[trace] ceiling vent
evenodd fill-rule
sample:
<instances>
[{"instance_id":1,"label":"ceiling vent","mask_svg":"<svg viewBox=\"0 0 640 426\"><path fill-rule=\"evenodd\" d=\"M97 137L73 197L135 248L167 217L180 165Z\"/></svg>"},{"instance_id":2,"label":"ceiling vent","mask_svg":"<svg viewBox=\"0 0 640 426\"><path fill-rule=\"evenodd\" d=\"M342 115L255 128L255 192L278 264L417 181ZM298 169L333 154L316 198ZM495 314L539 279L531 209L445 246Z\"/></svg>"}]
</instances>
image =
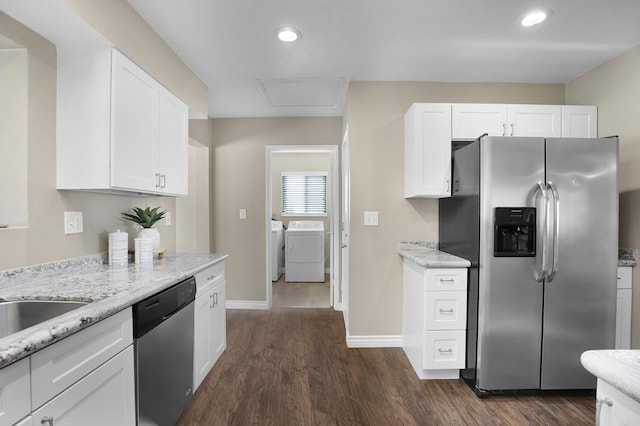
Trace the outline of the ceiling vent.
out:
<instances>
[{"instance_id":1,"label":"ceiling vent","mask_svg":"<svg viewBox=\"0 0 640 426\"><path fill-rule=\"evenodd\" d=\"M338 106L341 92L344 87L344 79L340 78L336 79L329 79L310 78L306 79L279 79L259 80L257 81L267 100L272 107L325 107L334 108Z\"/></svg>"}]
</instances>

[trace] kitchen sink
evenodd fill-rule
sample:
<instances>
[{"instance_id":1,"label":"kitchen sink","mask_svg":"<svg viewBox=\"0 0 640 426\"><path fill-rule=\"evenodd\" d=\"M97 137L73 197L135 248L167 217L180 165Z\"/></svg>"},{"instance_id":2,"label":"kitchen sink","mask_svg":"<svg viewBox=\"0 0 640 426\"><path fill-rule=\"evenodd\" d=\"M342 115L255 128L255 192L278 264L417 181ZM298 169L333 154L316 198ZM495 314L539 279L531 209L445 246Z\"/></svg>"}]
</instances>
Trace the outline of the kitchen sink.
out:
<instances>
[{"instance_id":1,"label":"kitchen sink","mask_svg":"<svg viewBox=\"0 0 640 426\"><path fill-rule=\"evenodd\" d=\"M59 301L40 300L22 300L16 301L0 302L0 338L2 338L55 317L76 309L87 304L87 302Z\"/></svg>"}]
</instances>

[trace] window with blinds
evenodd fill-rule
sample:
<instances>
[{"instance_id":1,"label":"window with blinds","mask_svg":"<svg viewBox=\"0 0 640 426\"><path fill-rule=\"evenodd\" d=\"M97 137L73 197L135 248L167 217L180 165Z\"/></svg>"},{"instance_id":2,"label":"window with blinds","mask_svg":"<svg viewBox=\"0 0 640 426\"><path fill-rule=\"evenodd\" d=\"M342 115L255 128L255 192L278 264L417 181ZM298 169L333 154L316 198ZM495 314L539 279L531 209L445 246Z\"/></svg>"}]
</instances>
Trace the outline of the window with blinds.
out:
<instances>
[{"instance_id":1,"label":"window with blinds","mask_svg":"<svg viewBox=\"0 0 640 426\"><path fill-rule=\"evenodd\" d=\"M282 172L282 216L326 216L327 212L327 172Z\"/></svg>"}]
</instances>

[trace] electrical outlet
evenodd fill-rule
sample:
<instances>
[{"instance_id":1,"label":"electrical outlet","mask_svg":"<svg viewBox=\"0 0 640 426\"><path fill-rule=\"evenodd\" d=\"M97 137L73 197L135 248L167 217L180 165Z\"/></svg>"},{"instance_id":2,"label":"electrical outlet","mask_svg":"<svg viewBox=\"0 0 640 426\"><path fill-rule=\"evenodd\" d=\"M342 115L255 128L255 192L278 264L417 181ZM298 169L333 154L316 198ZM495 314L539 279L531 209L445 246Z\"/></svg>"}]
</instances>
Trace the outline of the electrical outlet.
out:
<instances>
[{"instance_id":1,"label":"electrical outlet","mask_svg":"<svg viewBox=\"0 0 640 426\"><path fill-rule=\"evenodd\" d=\"M74 234L83 232L83 212L64 212L64 230L65 234Z\"/></svg>"},{"instance_id":2,"label":"electrical outlet","mask_svg":"<svg viewBox=\"0 0 640 426\"><path fill-rule=\"evenodd\" d=\"M167 211L165 214L165 225L171 225L172 221L172 216L170 211Z\"/></svg>"}]
</instances>

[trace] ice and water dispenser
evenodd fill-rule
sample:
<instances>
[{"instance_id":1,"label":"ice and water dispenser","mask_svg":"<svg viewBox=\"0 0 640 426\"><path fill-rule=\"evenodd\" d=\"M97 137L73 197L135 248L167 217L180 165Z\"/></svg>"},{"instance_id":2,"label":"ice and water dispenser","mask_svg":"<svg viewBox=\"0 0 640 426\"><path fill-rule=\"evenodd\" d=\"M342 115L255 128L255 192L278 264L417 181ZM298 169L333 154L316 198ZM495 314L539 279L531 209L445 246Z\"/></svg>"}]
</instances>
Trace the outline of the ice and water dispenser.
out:
<instances>
[{"instance_id":1,"label":"ice and water dispenser","mask_svg":"<svg viewBox=\"0 0 640 426\"><path fill-rule=\"evenodd\" d=\"M495 208L494 231L494 257L534 257L536 246L536 209L531 207L510 208L508 207L499 207Z\"/></svg>"}]
</instances>

